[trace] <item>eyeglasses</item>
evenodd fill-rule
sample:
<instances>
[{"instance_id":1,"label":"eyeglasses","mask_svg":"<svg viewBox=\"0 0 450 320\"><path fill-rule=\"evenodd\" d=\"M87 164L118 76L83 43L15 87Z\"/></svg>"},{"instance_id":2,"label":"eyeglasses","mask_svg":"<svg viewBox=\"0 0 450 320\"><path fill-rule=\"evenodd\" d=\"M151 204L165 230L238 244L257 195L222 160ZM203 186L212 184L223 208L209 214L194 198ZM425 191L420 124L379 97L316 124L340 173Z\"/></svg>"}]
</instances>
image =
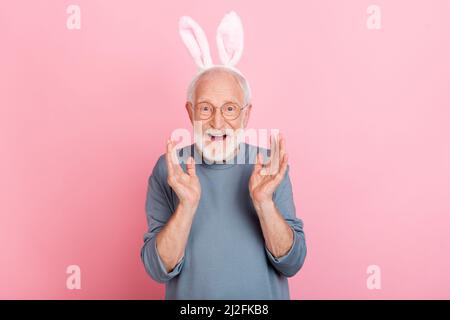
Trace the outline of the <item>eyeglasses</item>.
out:
<instances>
[{"instance_id":1,"label":"eyeglasses","mask_svg":"<svg viewBox=\"0 0 450 320\"><path fill-rule=\"evenodd\" d=\"M209 120L213 115L215 110L213 109L220 108L214 106L208 102L200 102L194 106L194 116L201 120ZM221 113L223 117L227 120L233 120L237 119L240 115L241 111L246 108L248 104L242 107L237 104L229 102L231 103L226 103L220 107Z\"/></svg>"}]
</instances>

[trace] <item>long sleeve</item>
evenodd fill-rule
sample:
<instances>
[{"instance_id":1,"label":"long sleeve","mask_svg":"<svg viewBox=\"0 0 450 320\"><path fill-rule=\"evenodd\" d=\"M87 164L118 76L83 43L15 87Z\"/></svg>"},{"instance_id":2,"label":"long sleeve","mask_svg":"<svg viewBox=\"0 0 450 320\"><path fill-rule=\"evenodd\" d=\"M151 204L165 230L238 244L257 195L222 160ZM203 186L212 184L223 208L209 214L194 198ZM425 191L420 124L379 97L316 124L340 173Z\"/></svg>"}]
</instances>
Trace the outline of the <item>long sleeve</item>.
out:
<instances>
[{"instance_id":1,"label":"long sleeve","mask_svg":"<svg viewBox=\"0 0 450 320\"><path fill-rule=\"evenodd\" d=\"M141 252L141 259L144 265L146 272L156 281L162 283L167 282L181 272L184 262L184 255L171 272L167 272L158 252L156 244L156 236L165 225L175 210L175 196L170 186L166 183L167 179L167 170L165 164L165 160L162 155L157 162L148 181L147 193L145 207L148 225L148 231L144 235L144 243Z\"/></svg>"},{"instance_id":2,"label":"long sleeve","mask_svg":"<svg viewBox=\"0 0 450 320\"><path fill-rule=\"evenodd\" d=\"M296 211L293 199L292 188L288 173L289 171L289 167L282 181L276 190L273 197L275 205L279 211L293 230L294 238L293 244L289 251L282 257L276 258L272 255L266 245L265 248L266 252L269 259L274 268L286 277L290 277L296 274L300 270L303 265L307 252L304 232L303 229L303 221L296 217Z\"/></svg>"}]
</instances>

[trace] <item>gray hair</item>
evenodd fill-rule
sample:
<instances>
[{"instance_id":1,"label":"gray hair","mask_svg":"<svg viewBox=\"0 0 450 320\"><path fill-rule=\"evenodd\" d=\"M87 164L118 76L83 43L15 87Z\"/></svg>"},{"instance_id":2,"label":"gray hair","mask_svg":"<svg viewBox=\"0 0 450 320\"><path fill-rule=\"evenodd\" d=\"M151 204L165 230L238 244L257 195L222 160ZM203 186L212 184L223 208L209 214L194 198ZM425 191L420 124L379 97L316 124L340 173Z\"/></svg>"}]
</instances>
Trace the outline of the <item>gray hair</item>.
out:
<instances>
[{"instance_id":1,"label":"gray hair","mask_svg":"<svg viewBox=\"0 0 450 320\"><path fill-rule=\"evenodd\" d=\"M228 72L235 77L239 84L244 94L244 105L250 104L251 100L251 92L250 87L245 77L240 73L228 67L218 66L214 66L198 73L191 81L188 88L187 95L187 101L194 103L194 97L195 91L198 81L202 76L211 72L219 69Z\"/></svg>"}]
</instances>

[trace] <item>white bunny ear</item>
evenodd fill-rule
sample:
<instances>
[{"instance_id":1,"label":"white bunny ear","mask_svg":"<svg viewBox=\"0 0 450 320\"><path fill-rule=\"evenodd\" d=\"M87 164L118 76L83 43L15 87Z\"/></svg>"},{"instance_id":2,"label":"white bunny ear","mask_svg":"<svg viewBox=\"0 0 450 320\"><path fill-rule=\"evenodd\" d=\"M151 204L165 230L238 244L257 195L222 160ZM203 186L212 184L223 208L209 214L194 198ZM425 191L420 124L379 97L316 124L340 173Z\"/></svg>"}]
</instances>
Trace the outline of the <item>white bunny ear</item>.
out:
<instances>
[{"instance_id":1,"label":"white bunny ear","mask_svg":"<svg viewBox=\"0 0 450 320\"><path fill-rule=\"evenodd\" d=\"M238 15L233 11L232 11L225 15L218 27L216 37L217 45L221 62L225 65L231 66L235 66L239 61L241 57L243 50L243 29L241 21Z\"/></svg>"},{"instance_id":2,"label":"white bunny ear","mask_svg":"<svg viewBox=\"0 0 450 320\"><path fill-rule=\"evenodd\" d=\"M206 69L212 65L212 60L210 54L209 45L205 34L202 28L190 17L186 16L182 16L179 21L179 32L182 39L198 67L202 69Z\"/></svg>"}]
</instances>

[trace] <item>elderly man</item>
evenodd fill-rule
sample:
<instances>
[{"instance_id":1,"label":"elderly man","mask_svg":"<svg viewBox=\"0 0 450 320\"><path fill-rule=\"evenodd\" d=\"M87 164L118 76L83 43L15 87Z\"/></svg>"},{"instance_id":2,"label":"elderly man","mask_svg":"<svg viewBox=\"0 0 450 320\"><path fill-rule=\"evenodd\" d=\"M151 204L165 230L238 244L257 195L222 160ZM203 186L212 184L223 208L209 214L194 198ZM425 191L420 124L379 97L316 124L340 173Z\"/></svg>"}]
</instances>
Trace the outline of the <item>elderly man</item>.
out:
<instances>
[{"instance_id":1,"label":"elderly man","mask_svg":"<svg viewBox=\"0 0 450 320\"><path fill-rule=\"evenodd\" d=\"M279 136L271 142L270 159L267 150L245 143L243 131L247 125L252 107L250 90L247 80L235 66L241 57L243 46L243 31L240 17L234 12L229 12L222 20L217 31L217 44L222 65L212 65L207 38L201 27L190 17L182 17L179 24L180 34L200 70L191 82L188 91L186 107L190 120L194 127L194 143L178 150L169 139L166 154L160 156L149 179L146 208L149 230L145 233L141 257L146 270L155 281L166 283L166 299L290 299L287 277L297 273L304 263L306 251L303 223L296 215L288 169L288 160L285 148L285 139Z\"/></svg>"},{"instance_id":2,"label":"elderly man","mask_svg":"<svg viewBox=\"0 0 450 320\"><path fill-rule=\"evenodd\" d=\"M252 105L245 98L246 79L231 70L219 67L209 69L193 81L191 99L186 105L190 120L201 124L202 141L181 149L176 155L192 154L184 165L175 160L173 143L168 141L166 154L159 158L149 179L146 208L149 225L141 255L146 270L156 281L166 283L166 299L290 299L287 278L293 276L302 267L306 254L306 248L302 221L296 217L285 149L285 140L281 137L278 143L271 143L271 160L266 168L263 164L263 154L256 155L257 147L244 143L237 143L235 149L223 147L228 143L233 144L233 134L247 125ZM193 161L198 155L202 155L200 163ZM242 155L245 163L234 161ZM279 166L275 162L274 155L279 157Z\"/></svg>"}]
</instances>

